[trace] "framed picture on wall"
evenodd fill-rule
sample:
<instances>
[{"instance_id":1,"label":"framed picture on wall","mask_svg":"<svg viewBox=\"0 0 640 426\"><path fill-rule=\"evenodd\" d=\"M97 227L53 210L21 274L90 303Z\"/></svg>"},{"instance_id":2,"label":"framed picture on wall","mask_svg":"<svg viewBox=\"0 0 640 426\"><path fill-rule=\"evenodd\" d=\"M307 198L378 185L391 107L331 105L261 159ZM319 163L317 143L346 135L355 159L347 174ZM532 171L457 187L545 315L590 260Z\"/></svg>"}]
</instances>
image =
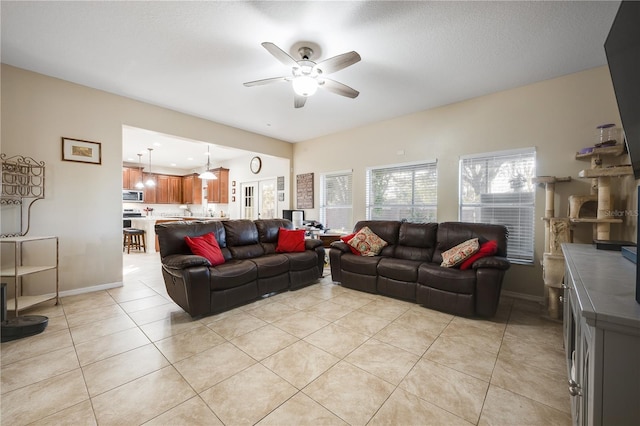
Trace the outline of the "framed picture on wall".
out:
<instances>
[{"instance_id":1,"label":"framed picture on wall","mask_svg":"<svg viewBox=\"0 0 640 426\"><path fill-rule=\"evenodd\" d=\"M101 143L62 137L62 160L66 161L79 162L101 165Z\"/></svg>"}]
</instances>

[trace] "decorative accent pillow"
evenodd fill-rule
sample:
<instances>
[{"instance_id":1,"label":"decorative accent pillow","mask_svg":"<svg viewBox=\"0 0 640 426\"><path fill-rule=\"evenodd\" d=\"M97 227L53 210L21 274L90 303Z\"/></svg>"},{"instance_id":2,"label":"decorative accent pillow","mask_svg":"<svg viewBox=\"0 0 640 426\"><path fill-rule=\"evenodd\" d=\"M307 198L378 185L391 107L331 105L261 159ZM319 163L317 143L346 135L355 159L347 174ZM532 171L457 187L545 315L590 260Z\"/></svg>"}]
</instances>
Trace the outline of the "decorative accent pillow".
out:
<instances>
[{"instance_id":1,"label":"decorative accent pillow","mask_svg":"<svg viewBox=\"0 0 640 426\"><path fill-rule=\"evenodd\" d=\"M453 267L458 265L471 256L476 253L479 249L479 245L478 238L474 238L466 241L442 253L443 260L441 264L442 267Z\"/></svg>"},{"instance_id":2,"label":"decorative accent pillow","mask_svg":"<svg viewBox=\"0 0 640 426\"><path fill-rule=\"evenodd\" d=\"M361 254L358 250L350 245L349 246L349 241L351 241L356 234L357 233L353 233L340 237L340 240L346 243L349 248L353 254L360 256Z\"/></svg>"},{"instance_id":3,"label":"decorative accent pillow","mask_svg":"<svg viewBox=\"0 0 640 426\"><path fill-rule=\"evenodd\" d=\"M460 270L466 270L470 268L475 261L481 258L490 256L495 254L498 249L496 240L490 240L480 245L479 250L474 254L462 262L460 266Z\"/></svg>"},{"instance_id":4,"label":"decorative accent pillow","mask_svg":"<svg viewBox=\"0 0 640 426\"><path fill-rule=\"evenodd\" d=\"M279 228L278 235L278 240L276 248L276 252L280 253L293 252L305 252L305 229L294 230L290 230L283 228Z\"/></svg>"},{"instance_id":5,"label":"decorative accent pillow","mask_svg":"<svg viewBox=\"0 0 640 426\"><path fill-rule=\"evenodd\" d=\"M201 256L209 260L212 266L216 266L225 263L225 260L218 243L213 233L209 233L204 235L196 237L184 236L185 241L191 250L193 254Z\"/></svg>"},{"instance_id":6,"label":"decorative accent pillow","mask_svg":"<svg viewBox=\"0 0 640 426\"><path fill-rule=\"evenodd\" d=\"M377 256L388 243L375 234L370 228L365 226L357 232L354 236L348 243L348 244L358 250L362 256Z\"/></svg>"}]
</instances>

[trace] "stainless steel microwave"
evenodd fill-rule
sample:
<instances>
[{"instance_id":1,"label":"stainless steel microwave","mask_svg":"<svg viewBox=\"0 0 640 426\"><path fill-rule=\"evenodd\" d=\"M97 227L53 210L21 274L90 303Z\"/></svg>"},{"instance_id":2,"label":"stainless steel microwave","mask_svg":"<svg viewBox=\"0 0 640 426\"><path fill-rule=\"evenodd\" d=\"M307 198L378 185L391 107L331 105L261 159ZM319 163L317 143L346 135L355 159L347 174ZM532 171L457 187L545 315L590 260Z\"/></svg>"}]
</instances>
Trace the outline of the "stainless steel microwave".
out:
<instances>
[{"instance_id":1,"label":"stainless steel microwave","mask_svg":"<svg viewBox=\"0 0 640 426\"><path fill-rule=\"evenodd\" d=\"M140 202L140 203L144 202L144 193L143 191L131 190L122 190L122 201L125 202Z\"/></svg>"}]
</instances>

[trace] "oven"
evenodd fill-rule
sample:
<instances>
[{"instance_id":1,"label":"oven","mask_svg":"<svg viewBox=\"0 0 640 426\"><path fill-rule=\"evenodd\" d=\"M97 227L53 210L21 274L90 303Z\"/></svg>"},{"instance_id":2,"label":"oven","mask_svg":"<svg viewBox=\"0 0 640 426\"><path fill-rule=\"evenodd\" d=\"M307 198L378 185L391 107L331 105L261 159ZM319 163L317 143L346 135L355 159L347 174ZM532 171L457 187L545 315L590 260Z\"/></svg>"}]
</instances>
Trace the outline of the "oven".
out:
<instances>
[{"instance_id":1,"label":"oven","mask_svg":"<svg viewBox=\"0 0 640 426\"><path fill-rule=\"evenodd\" d=\"M131 226L131 218L140 218L142 217L142 213L133 209L124 209L123 212L123 228L130 228Z\"/></svg>"}]
</instances>

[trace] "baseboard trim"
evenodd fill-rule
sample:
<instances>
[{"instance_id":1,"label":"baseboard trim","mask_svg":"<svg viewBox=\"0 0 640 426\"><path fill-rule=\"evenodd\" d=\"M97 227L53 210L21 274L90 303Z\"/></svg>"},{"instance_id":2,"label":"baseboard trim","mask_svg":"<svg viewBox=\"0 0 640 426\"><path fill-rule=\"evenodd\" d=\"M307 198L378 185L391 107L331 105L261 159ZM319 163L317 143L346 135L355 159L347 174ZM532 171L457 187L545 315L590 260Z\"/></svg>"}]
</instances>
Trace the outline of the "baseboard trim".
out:
<instances>
[{"instance_id":1,"label":"baseboard trim","mask_svg":"<svg viewBox=\"0 0 640 426\"><path fill-rule=\"evenodd\" d=\"M93 286L80 288L76 289L61 291L58 296L62 297L73 296L88 293L106 290L121 287L123 286L123 282L117 282L113 283L110 283Z\"/></svg>"},{"instance_id":2,"label":"baseboard trim","mask_svg":"<svg viewBox=\"0 0 640 426\"><path fill-rule=\"evenodd\" d=\"M540 296L535 296L527 294L515 292L507 291L502 290L502 295L517 299L521 299L540 303L544 303L544 298Z\"/></svg>"}]
</instances>

